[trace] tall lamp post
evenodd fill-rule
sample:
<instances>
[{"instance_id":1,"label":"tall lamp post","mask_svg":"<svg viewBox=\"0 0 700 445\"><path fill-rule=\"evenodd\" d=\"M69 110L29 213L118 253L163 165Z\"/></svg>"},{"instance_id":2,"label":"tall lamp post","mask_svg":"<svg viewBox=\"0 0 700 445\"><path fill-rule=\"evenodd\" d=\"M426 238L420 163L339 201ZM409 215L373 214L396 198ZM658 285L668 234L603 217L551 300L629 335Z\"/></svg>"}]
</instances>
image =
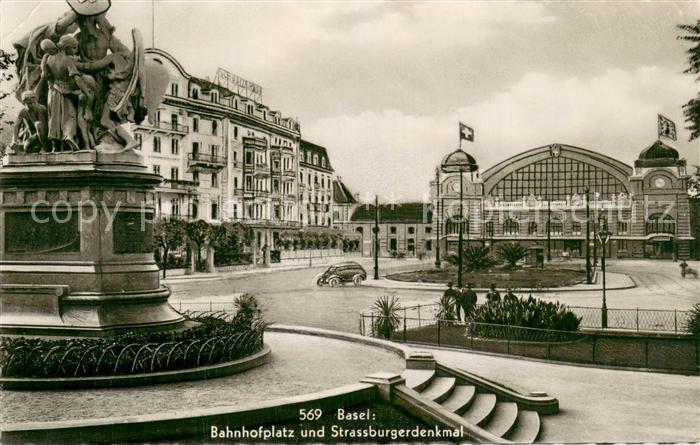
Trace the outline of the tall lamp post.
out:
<instances>
[{"instance_id":1,"label":"tall lamp post","mask_svg":"<svg viewBox=\"0 0 700 445\"><path fill-rule=\"evenodd\" d=\"M458 249L458 259L457 284L460 289L463 285L463 276L462 272L463 258L463 231L464 225L463 202L463 175L466 171L472 173L478 170L478 166L474 158L460 148L449 154L444 158L441 164L441 170L446 173L459 173L459 208Z\"/></svg>"},{"instance_id":2,"label":"tall lamp post","mask_svg":"<svg viewBox=\"0 0 700 445\"><path fill-rule=\"evenodd\" d=\"M602 246L601 267L602 273L603 278L602 279L603 298L602 307L602 328L605 329L607 328L608 324L606 297L606 246L612 234L608 229L607 224L603 225L601 230L598 234L598 236Z\"/></svg>"},{"instance_id":3,"label":"tall lamp post","mask_svg":"<svg viewBox=\"0 0 700 445\"><path fill-rule=\"evenodd\" d=\"M436 234L436 252L435 267L439 269L441 268L440 249L440 231L442 220L440 212L440 169L436 167L435 175L436 173L436 198L437 196L436 205L436 211L433 217L437 221Z\"/></svg>"},{"instance_id":4,"label":"tall lamp post","mask_svg":"<svg viewBox=\"0 0 700 445\"><path fill-rule=\"evenodd\" d=\"M379 268L378 264L379 246L379 215L378 202L378 198L375 194L375 223L373 228L374 238L374 280L379 280Z\"/></svg>"},{"instance_id":5,"label":"tall lamp post","mask_svg":"<svg viewBox=\"0 0 700 445\"><path fill-rule=\"evenodd\" d=\"M590 239L591 228L590 225L590 218L589 195L590 190L588 187L585 189L586 219L586 280L587 284L591 284L592 282L591 264Z\"/></svg>"}]
</instances>

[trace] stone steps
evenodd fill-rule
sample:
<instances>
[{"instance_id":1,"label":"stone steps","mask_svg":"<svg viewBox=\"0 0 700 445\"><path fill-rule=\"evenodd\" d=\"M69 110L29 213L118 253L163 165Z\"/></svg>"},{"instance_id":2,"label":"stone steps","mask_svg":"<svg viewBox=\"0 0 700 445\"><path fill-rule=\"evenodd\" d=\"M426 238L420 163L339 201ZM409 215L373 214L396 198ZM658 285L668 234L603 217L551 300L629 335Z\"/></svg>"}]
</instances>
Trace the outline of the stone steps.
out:
<instances>
[{"instance_id":1,"label":"stone steps","mask_svg":"<svg viewBox=\"0 0 700 445\"><path fill-rule=\"evenodd\" d=\"M466 421L475 425L481 426L489 420L496 406L497 399L495 394L487 393L478 393L467 411L462 416Z\"/></svg>"},{"instance_id":2,"label":"stone steps","mask_svg":"<svg viewBox=\"0 0 700 445\"><path fill-rule=\"evenodd\" d=\"M427 388L422 391L421 395L438 403L442 402L449 397L455 386L456 379L451 377L434 377Z\"/></svg>"},{"instance_id":3,"label":"stone steps","mask_svg":"<svg viewBox=\"0 0 700 445\"><path fill-rule=\"evenodd\" d=\"M406 381L406 386L418 392L422 398L438 403L440 407L447 412L457 414L467 423L480 428L494 436L510 442L521 443L534 443L539 435L541 428L541 421L540 414L533 410L524 410L519 408L517 403L508 400L489 391L490 387L482 387L477 384L470 384L460 378L440 376L433 369L408 369L402 374Z\"/></svg>"}]
</instances>

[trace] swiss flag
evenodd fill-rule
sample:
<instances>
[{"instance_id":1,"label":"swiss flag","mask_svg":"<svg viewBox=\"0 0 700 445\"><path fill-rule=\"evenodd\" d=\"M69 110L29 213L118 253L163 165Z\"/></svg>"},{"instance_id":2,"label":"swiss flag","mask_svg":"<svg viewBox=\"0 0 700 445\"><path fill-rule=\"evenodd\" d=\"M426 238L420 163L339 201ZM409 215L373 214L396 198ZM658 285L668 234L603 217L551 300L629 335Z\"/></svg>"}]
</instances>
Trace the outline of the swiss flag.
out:
<instances>
[{"instance_id":1,"label":"swiss flag","mask_svg":"<svg viewBox=\"0 0 700 445\"><path fill-rule=\"evenodd\" d=\"M472 142L474 141L474 129L468 126L461 122L459 122L460 132L460 140L464 140Z\"/></svg>"}]
</instances>

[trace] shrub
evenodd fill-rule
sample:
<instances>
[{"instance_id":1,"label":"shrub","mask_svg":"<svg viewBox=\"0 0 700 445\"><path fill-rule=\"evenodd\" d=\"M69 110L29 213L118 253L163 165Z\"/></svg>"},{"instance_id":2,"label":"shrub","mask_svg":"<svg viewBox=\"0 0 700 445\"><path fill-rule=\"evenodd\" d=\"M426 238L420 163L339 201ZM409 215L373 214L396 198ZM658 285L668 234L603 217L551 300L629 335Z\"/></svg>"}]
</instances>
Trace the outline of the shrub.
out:
<instances>
[{"instance_id":1,"label":"shrub","mask_svg":"<svg viewBox=\"0 0 700 445\"><path fill-rule=\"evenodd\" d=\"M378 336L386 339L390 339L392 334L398 327L400 323L399 314L400 307L399 300L394 296L384 295L376 299L374 303L373 309L377 316L373 327Z\"/></svg>"},{"instance_id":2,"label":"shrub","mask_svg":"<svg viewBox=\"0 0 700 445\"><path fill-rule=\"evenodd\" d=\"M267 324L256 316L251 318L241 310L231 319L230 315L219 314L199 315L187 318L198 323L196 327L184 330L153 332L129 332L110 338L85 338L50 340L34 338L2 338L0 349L0 368L5 377L73 377L107 375L122 375L146 373L190 368L229 361L255 353L263 347L263 332Z\"/></svg>"},{"instance_id":3,"label":"shrub","mask_svg":"<svg viewBox=\"0 0 700 445\"><path fill-rule=\"evenodd\" d=\"M506 299L500 302L486 304L478 307L473 314L473 322L495 325L504 325L538 329L562 331L578 331L581 319L559 302L549 302L537 299L530 296L528 298Z\"/></svg>"},{"instance_id":4,"label":"shrub","mask_svg":"<svg viewBox=\"0 0 700 445\"><path fill-rule=\"evenodd\" d=\"M500 246L498 250L498 254L503 260L507 262L509 267L513 270L516 266L517 262L524 258L527 253L526 249L519 243L515 242L511 242Z\"/></svg>"},{"instance_id":5,"label":"shrub","mask_svg":"<svg viewBox=\"0 0 700 445\"><path fill-rule=\"evenodd\" d=\"M482 246L469 246L463 250L463 269L470 271L477 271L486 269L498 263L495 260L491 255L489 248ZM453 255L446 256L446 261L456 266L458 263L457 255Z\"/></svg>"},{"instance_id":6,"label":"shrub","mask_svg":"<svg viewBox=\"0 0 700 445\"><path fill-rule=\"evenodd\" d=\"M443 294L439 300L437 306L435 315L438 320L446 321L450 322L456 319L455 305L456 301L451 295L447 295Z\"/></svg>"},{"instance_id":7,"label":"shrub","mask_svg":"<svg viewBox=\"0 0 700 445\"><path fill-rule=\"evenodd\" d=\"M690 334L696 336L700 337L700 303L696 303L690 311L690 316L687 320L685 326L686 331Z\"/></svg>"}]
</instances>

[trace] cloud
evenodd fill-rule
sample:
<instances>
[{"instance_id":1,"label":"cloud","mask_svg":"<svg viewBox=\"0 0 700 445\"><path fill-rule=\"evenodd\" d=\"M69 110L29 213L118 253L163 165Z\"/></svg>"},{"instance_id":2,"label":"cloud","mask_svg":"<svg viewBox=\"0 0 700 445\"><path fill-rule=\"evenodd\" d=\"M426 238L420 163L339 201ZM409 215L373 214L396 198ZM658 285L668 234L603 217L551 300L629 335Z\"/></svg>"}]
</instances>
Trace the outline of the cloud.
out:
<instances>
[{"instance_id":1,"label":"cloud","mask_svg":"<svg viewBox=\"0 0 700 445\"><path fill-rule=\"evenodd\" d=\"M692 78L664 69L653 67L643 67L633 70L609 69L594 77L586 78L560 76L538 72L527 73L515 83L477 103L467 104L446 115L410 115L397 110L366 111L358 114L329 117L305 124L303 130L305 137L328 147L333 164L351 188L358 193L394 193L406 199L420 199L442 157L458 146L458 120L468 123L476 129L476 143L464 143L463 148L475 156L483 171L494 164L528 149L556 142L574 145L600 152L631 164L641 150L656 139L656 114L661 113L675 120L679 133L678 150L692 163L696 162L697 144L686 143L689 134L683 129L681 105L694 94L695 88Z\"/></svg>"}]
</instances>

